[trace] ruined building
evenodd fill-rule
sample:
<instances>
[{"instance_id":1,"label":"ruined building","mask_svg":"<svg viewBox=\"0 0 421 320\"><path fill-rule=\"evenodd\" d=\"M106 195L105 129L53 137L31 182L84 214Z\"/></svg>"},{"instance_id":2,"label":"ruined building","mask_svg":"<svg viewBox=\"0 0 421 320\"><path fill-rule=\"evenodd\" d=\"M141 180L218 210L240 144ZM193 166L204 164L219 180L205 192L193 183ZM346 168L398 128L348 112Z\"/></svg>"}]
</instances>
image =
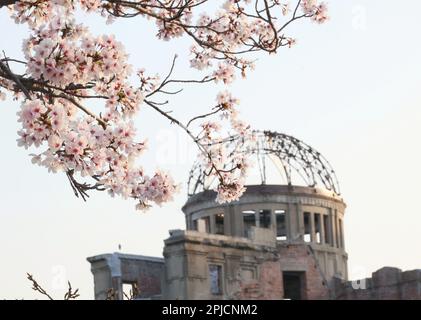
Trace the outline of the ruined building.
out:
<instances>
[{"instance_id":1,"label":"ruined building","mask_svg":"<svg viewBox=\"0 0 421 320\"><path fill-rule=\"evenodd\" d=\"M123 299L123 286L137 287L137 299L421 299L421 270L403 272L395 268L383 268L374 273L372 278L352 283L348 281L347 262L344 239L344 218L346 205L340 195L339 187L335 174L328 161L318 152L298 139L287 135L270 132L256 132L256 140L249 149L250 156L256 159L260 182L249 186L239 201L221 205L215 201L216 193L211 190L213 182L208 180L198 164L193 167L189 181L189 198L182 209L185 215L186 230L170 230L170 236L164 242L163 258L118 253L98 255L88 258L94 278L95 299L106 299L111 288L118 299ZM277 176L283 183L269 185L266 176Z\"/></svg>"}]
</instances>

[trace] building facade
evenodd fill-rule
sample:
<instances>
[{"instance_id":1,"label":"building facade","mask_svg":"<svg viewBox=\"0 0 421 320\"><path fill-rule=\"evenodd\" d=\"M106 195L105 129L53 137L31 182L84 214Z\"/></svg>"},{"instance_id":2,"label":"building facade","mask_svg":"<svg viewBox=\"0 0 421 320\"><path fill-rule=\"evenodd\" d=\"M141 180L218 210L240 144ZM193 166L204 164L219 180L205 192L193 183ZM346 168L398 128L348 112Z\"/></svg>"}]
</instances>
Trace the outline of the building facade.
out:
<instances>
[{"instance_id":1,"label":"building facade","mask_svg":"<svg viewBox=\"0 0 421 320\"><path fill-rule=\"evenodd\" d=\"M136 288L136 299L207 299L211 300L232 299L393 299L421 299L421 270L403 272L395 268L384 268L374 273L372 278L349 282L344 237L344 221L346 205L338 192L339 188L329 163L316 151L293 137L271 133L262 133L258 150L271 150L281 161L287 177L287 184L271 184L248 185L246 191L238 201L222 204L216 203L216 193L206 186L202 174L188 181L195 186L182 210L185 214L186 230L171 230L169 238L164 241L163 258L149 257L117 253L88 257L94 277L95 299L108 299L112 291L115 299L124 299L124 287ZM301 176L307 174L307 185L301 186L292 184L291 168L301 168ZM202 188L197 189L198 181L203 183Z\"/></svg>"}]
</instances>

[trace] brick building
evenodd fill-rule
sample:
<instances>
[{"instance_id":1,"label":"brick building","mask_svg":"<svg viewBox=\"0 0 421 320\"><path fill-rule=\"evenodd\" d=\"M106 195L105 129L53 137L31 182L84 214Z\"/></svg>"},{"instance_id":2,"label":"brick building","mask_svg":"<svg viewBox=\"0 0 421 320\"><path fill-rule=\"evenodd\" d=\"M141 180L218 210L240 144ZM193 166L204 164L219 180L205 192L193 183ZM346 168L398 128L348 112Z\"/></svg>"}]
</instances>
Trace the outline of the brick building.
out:
<instances>
[{"instance_id":1,"label":"brick building","mask_svg":"<svg viewBox=\"0 0 421 320\"><path fill-rule=\"evenodd\" d=\"M248 185L246 191L238 201L219 205L215 200L217 194L212 190L212 182L207 183L205 174L194 165L189 181L189 198L182 209L186 219L186 230L170 230L170 236L164 242L163 258L116 253L100 255L88 258L94 278L95 299L105 299L112 288L118 299L123 299L124 287L137 286L137 299L421 299L421 270L403 272L395 268L383 268L374 273L372 278L348 282L347 261L344 239L344 218L346 206L340 195L335 173L327 161L314 149L293 137L270 132L257 132L256 144L250 149L250 154L257 155L262 179L260 184ZM266 162L269 156L278 160L285 184L266 184ZM294 181L298 175L303 179L299 185Z\"/></svg>"}]
</instances>

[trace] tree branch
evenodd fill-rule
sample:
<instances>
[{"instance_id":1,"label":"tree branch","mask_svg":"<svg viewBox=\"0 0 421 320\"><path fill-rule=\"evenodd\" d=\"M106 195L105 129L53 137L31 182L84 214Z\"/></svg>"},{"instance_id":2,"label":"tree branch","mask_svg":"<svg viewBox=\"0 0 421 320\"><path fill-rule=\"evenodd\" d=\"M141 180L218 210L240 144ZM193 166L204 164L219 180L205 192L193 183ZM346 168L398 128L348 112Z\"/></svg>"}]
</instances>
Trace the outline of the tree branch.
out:
<instances>
[{"instance_id":1,"label":"tree branch","mask_svg":"<svg viewBox=\"0 0 421 320\"><path fill-rule=\"evenodd\" d=\"M13 73L10 69L8 65L1 60L0 61L0 69L3 73L5 78L8 78L13 81L22 92L23 92L27 99L31 100L31 97L28 89L23 85L18 76ZM1 73L0 76L2 76Z\"/></svg>"},{"instance_id":2,"label":"tree branch","mask_svg":"<svg viewBox=\"0 0 421 320\"><path fill-rule=\"evenodd\" d=\"M14 4L20 0L0 0L0 8L3 8L1 7L6 6Z\"/></svg>"},{"instance_id":3,"label":"tree branch","mask_svg":"<svg viewBox=\"0 0 421 320\"><path fill-rule=\"evenodd\" d=\"M50 300L54 300L46 291L46 290L41 287L33 277L31 274L27 273L27 279L32 282L32 288L35 292L36 291L45 296Z\"/></svg>"}]
</instances>

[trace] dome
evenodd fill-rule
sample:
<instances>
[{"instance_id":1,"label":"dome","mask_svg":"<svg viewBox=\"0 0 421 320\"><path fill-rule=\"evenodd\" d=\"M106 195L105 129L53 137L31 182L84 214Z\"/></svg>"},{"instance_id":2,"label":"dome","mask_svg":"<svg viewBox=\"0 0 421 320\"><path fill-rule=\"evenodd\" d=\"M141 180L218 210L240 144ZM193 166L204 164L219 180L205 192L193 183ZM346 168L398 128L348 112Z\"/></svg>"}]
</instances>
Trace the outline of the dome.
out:
<instances>
[{"instance_id":1,"label":"dome","mask_svg":"<svg viewBox=\"0 0 421 320\"><path fill-rule=\"evenodd\" d=\"M252 161L253 167L251 170L250 176L256 180L252 182L246 180L246 185L257 184L265 185L268 184L302 186L325 189L334 193L340 196L340 190L338 181L335 173L332 167L326 158L319 152L312 147L300 140L292 136L286 134L269 131L254 131L252 137L251 141L247 141L247 148L248 160ZM214 179L208 177L204 172L201 164L198 160L192 167L188 181L188 197L206 190L211 190L215 188L217 183ZM231 144L244 138L237 136L233 136L224 143ZM245 143L242 139L240 143Z\"/></svg>"}]
</instances>

